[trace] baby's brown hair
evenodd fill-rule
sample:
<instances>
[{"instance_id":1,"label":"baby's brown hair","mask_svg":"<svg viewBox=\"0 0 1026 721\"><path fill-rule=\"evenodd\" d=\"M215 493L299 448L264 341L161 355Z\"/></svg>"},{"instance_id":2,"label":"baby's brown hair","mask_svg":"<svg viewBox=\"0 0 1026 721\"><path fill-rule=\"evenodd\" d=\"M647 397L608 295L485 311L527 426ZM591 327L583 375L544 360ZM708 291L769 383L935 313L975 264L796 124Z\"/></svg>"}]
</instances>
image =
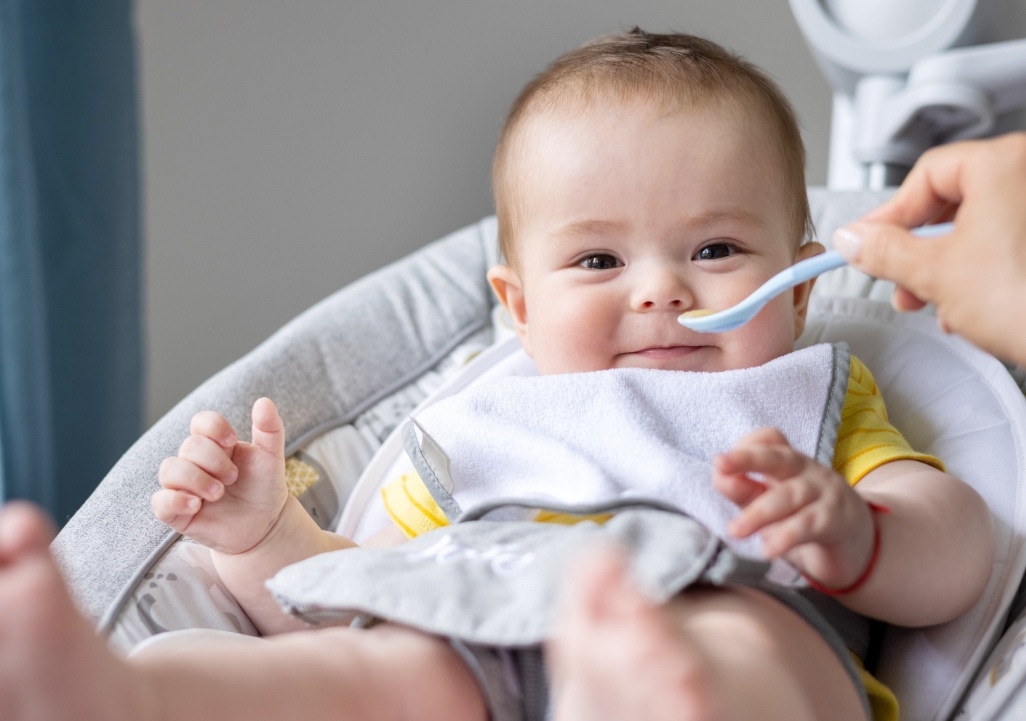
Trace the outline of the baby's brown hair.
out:
<instances>
[{"instance_id":1,"label":"baby's brown hair","mask_svg":"<svg viewBox=\"0 0 1026 721\"><path fill-rule=\"evenodd\" d=\"M540 112L572 113L589 108L597 99L625 103L651 98L675 108L716 101L728 103L733 112L742 114L748 122L768 123L771 137L776 139L785 193L791 200L788 211L794 228L795 248L813 235L805 181L805 151L796 114L787 98L771 78L753 64L709 40L685 34L651 34L634 27L630 32L599 38L561 56L525 86L513 104L500 135L492 170L493 191L499 224L499 249L506 262L516 268L515 240L520 212L516 156L524 120Z\"/></svg>"}]
</instances>

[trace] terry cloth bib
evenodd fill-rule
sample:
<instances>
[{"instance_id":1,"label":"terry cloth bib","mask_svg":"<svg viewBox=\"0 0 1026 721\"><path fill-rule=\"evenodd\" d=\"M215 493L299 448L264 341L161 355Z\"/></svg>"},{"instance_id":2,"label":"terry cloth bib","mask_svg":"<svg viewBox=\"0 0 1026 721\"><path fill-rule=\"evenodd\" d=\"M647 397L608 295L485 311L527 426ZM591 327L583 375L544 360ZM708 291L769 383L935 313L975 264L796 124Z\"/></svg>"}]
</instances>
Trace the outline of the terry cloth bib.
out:
<instances>
[{"instance_id":1,"label":"terry cloth bib","mask_svg":"<svg viewBox=\"0 0 1026 721\"><path fill-rule=\"evenodd\" d=\"M830 466L848 379L848 347L824 344L791 353L757 368L711 373L624 369L567 375L506 378L461 392L419 411L406 430L406 449L432 495L454 525L436 529L393 549L351 549L323 554L285 569L268 586L286 609L310 621L331 620L356 611L473 643L521 646L539 642L549 635L556 590L569 565L582 550L604 541L624 548L639 584L653 600L663 601L692 583L747 583L766 574L757 539L727 539L726 524L739 510L711 487L712 458L745 434L764 426L778 427L796 449ZM536 509L588 514L624 508L603 525L590 522L567 525L531 522ZM768 576L777 583L796 580L796 571L780 560Z\"/></svg>"},{"instance_id":2,"label":"terry cloth bib","mask_svg":"<svg viewBox=\"0 0 1026 721\"><path fill-rule=\"evenodd\" d=\"M452 523L462 517L531 520L535 508L571 513L593 513L595 507L634 502L651 502L684 512L710 528L737 553L761 559L759 538L731 539L725 529L739 509L712 488L712 458L755 429L771 425L781 430L794 448L830 467L848 380L849 357L846 345L821 344L783 356L760 367L713 373L668 371L630 368L575 374L506 378L459 393L419 411L404 431L406 451L432 496Z\"/></svg>"}]
</instances>

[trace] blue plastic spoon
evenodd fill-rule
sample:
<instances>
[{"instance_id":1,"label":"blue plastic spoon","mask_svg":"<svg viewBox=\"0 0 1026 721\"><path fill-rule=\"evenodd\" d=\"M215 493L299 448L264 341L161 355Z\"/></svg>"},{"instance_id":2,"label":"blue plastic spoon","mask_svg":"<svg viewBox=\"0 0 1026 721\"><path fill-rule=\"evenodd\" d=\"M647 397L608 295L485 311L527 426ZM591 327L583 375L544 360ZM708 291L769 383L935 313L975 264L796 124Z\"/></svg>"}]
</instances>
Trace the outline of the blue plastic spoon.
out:
<instances>
[{"instance_id":1,"label":"blue plastic spoon","mask_svg":"<svg viewBox=\"0 0 1026 721\"><path fill-rule=\"evenodd\" d=\"M829 251L800 262L782 271L767 281L749 296L734 306L718 312L699 310L683 313L677 318L680 324L694 331L708 333L730 331L742 326L753 318L769 300L782 292L823 273L846 265L846 261L837 251ZM923 238L936 237L951 233L955 227L952 222L913 228L910 233Z\"/></svg>"}]
</instances>

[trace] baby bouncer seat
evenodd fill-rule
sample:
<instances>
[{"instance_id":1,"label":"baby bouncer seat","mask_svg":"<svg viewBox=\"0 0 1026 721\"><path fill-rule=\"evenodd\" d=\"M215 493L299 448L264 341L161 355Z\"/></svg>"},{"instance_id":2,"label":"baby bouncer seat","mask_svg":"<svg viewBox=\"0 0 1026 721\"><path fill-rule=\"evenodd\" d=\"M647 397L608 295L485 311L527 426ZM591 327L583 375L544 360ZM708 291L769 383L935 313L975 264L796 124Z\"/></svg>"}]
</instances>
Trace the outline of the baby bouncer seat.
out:
<instances>
[{"instance_id":1,"label":"baby bouncer seat","mask_svg":"<svg viewBox=\"0 0 1026 721\"><path fill-rule=\"evenodd\" d=\"M484 274L497 255L495 218L485 218L331 295L280 329L265 342L194 390L134 444L60 533L52 547L80 606L112 644L126 651L170 631L210 629L256 636L256 630L216 576L206 549L181 537L156 520L149 506L161 460L177 451L194 413L205 408L220 411L245 435L254 399L272 397L286 422L289 487L321 526L356 535L396 453L395 430L414 408L497 363L496 345L511 333L496 308ZM1009 721L1026 717L1026 602L1019 590L1026 568L1026 410L1018 372L957 338L943 334L928 314L899 315L888 306L890 287L846 267L821 278L815 287L808 325L798 345L842 340L871 368L887 402L889 417L915 448L942 458L951 473L973 485L985 499L995 519L997 558L984 594L971 610L951 623L919 630L887 629L874 673L899 696L903 718L918 721ZM855 126L860 102L871 116L890 100L906 109L909 129L876 127L859 135L861 145L841 141L831 154L862 154L832 175L831 189L809 189L819 240L828 246L831 231L883 202L888 191L836 189L886 184L909 157L883 150L866 139L884 134L898 147L918 153L906 136L920 137L924 114L908 103L938 97L873 81L858 89L853 81L834 102ZM819 2L791 0L800 25L815 13ZM961 10L964 23L977 3L969 0L945 4Z\"/></svg>"}]
</instances>

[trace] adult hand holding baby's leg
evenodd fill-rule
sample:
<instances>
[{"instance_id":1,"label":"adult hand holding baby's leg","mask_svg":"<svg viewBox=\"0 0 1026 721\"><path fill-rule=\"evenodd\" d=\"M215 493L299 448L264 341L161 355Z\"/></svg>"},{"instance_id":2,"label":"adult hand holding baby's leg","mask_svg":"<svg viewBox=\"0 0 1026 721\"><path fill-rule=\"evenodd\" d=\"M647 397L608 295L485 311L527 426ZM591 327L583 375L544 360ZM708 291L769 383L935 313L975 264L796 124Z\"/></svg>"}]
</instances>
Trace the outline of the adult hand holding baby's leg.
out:
<instances>
[{"instance_id":1,"label":"adult hand holding baby's leg","mask_svg":"<svg viewBox=\"0 0 1026 721\"><path fill-rule=\"evenodd\" d=\"M742 511L731 523L728 530L741 539L758 533L767 558L784 557L807 576L830 588L847 588L863 575L872 557L874 545L874 523L871 509L837 472L794 450L778 430L764 427L740 439L732 449L714 459L714 485L719 492L740 506Z\"/></svg>"},{"instance_id":2,"label":"adult hand holding baby's leg","mask_svg":"<svg viewBox=\"0 0 1026 721\"><path fill-rule=\"evenodd\" d=\"M288 497L285 481L284 426L273 402L264 397L254 403L252 414L252 442L239 441L237 432L224 417L214 411L203 411L192 417L189 435L181 445L178 455L164 460L159 469L160 490L152 497L152 506L158 518L176 530L217 551L232 554L248 551L262 541L281 514Z\"/></svg>"}]
</instances>

